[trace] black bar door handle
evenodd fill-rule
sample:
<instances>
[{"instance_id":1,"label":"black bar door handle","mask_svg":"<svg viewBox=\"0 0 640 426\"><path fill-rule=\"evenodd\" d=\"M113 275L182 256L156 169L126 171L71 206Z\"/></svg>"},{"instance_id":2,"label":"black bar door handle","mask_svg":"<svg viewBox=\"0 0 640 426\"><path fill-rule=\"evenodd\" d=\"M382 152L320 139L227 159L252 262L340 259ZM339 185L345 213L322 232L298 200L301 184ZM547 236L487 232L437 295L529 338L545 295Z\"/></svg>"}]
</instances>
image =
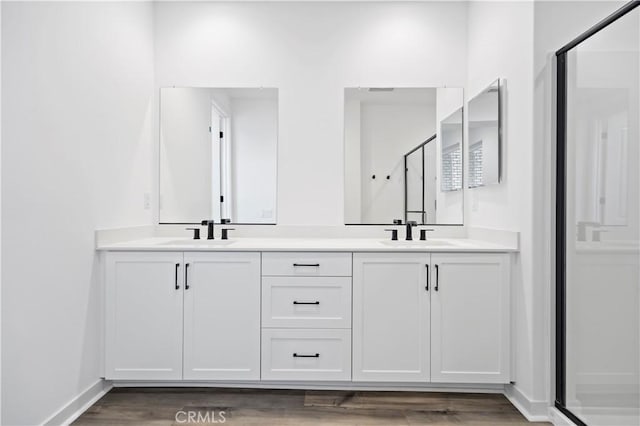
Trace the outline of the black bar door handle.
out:
<instances>
[{"instance_id":1,"label":"black bar door handle","mask_svg":"<svg viewBox=\"0 0 640 426\"><path fill-rule=\"evenodd\" d=\"M312 355L308 355L302 354L293 353L293 357L300 358L319 358L320 354L318 353Z\"/></svg>"},{"instance_id":2,"label":"black bar door handle","mask_svg":"<svg viewBox=\"0 0 640 426\"><path fill-rule=\"evenodd\" d=\"M293 266L296 267L319 267L320 265L319 263L309 264L293 263Z\"/></svg>"},{"instance_id":3,"label":"black bar door handle","mask_svg":"<svg viewBox=\"0 0 640 426\"><path fill-rule=\"evenodd\" d=\"M319 301L309 302L305 302L293 301L293 304L296 305L319 305L320 303Z\"/></svg>"},{"instance_id":4,"label":"black bar door handle","mask_svg":"<svg viewBox=\"0 0 640 426\"><path fill-rule=\"evenodd\" d=\"M439 287L439 267L436 263L435 268L436 276L435 291L438 291Z\"/></svg>"},{"instance_id":5,"label":"black bar door handle","mask_svg":"<svg viewBox=\"0 0 640 426\"><path fill-rule=\"evenodd\" d=\"M176 263L175 266L175 289L178 290L180 289L180 287L178 283L178 276L180 264L178 263Z\"/></svg>"},{"instance_id":6,"label":"black bar door handle","mask_svg":"<svg viewBox=\"0 0 640 426\"><path fill-rule=\"evenodd\" d=\"M188 273L190 264L188 263L186 263L185 266L185 290L188 290L190 287L188 283Z\"/></svg>"},{"instance_id":7,"label":"black bar door handle","mask_svg":"<svg viewBox=\"0 0 640 426\"><path fill-rule=\"evenodd\" d=\"M429 289L430 274L429 269L429 264L426 264L426 276L427 274L426 283L426 290L428 293Z\"/></svg>"}]
</instances>

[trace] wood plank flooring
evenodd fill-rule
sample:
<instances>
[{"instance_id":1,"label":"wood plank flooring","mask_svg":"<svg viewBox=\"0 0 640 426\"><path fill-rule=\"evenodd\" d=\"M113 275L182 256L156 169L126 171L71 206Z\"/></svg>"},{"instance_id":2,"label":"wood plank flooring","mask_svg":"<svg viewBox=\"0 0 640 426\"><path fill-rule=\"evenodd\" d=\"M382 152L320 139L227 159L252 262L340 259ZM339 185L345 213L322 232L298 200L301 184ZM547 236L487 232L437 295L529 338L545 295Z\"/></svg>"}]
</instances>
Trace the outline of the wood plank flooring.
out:
<instances>
[{"instance_id":1,"label":"wood plank flooring","mask_svg":"<svg viewBox=\"0 0 640 426\"><path fill-rule=\"evenodd\" d=\"M485 394L394 392L322 391L241 389L196 388L114 388L76 420L75 425L216 425L310 425L382 425L386 426L405 425L494 425L498 426L515 425L540 425L549 423L529 423L508 401L502 394Z\"/></svg>"}]
</instances>

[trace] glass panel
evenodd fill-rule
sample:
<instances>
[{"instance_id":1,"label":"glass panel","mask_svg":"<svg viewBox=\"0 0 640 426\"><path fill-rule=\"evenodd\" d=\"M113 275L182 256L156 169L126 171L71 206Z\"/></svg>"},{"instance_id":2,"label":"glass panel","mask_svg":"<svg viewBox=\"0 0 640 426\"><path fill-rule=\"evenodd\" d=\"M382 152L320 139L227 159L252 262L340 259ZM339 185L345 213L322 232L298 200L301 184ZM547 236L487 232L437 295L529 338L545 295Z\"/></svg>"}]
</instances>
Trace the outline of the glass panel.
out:
<instances>
[{"instance_id":1,"label":"glass panel","mask_svg":"<svg viewBox=\"0 0 640 426\"><path fill-rule=\"evenodd\" d=\"M423 193L423 149L420 148L406 156L407 164L407 189L407 220L414 220L419 223L423 223L422 211Z\"/></svg>"},{"instance_id":2,"label":"glass panel","mask_svg":"<svg viewBox=\"0 0 640 426\"><path fill-rule=\"evenodd\" d=\"M567 56L567 139L566 320L566 407L588 425L639 425L640 392L639 379L639 308L640 166L639 120L640 54L640 9L631 12L573 49Z\"/></svg>"}]
</instances>

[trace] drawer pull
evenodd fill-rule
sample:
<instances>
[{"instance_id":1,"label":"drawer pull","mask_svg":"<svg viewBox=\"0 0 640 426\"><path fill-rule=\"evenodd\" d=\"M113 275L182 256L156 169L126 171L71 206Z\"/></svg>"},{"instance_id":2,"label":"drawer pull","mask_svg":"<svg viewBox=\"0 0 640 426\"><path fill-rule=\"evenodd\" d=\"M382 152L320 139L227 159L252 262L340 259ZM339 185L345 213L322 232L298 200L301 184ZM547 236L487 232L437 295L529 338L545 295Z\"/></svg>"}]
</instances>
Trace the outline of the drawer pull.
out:
<instances>
[{"instance_id":1,"label":"drawer pull","mask_svg":"<svg viewBox=\"0 0 640 426\"><path fill-rule=\"evenodd\" d=\"M317 353L313 355L309 355L293 353L293 357L300 358L319 358L320 355L321 354Z\"/></svg>"},{"instance_id":2,"label":"drawer pull","mask_svg":"<svg viewBox=\"0 0 640 426\"><path fill-rule=\"evenodd\" d=\"M293 304L296 305L319 305L320 303L319 301L309 302L305 302L293 301Z\"/></svg>"},{"instance_id":3,"label":"drawer pull","mask_svg":"<svg viewBox=\"0 0 640 426\"><path fill-rule=\"evenodd\" d=\"M293 263L293 266L296 267L320 267L320 264L318 263L311 264Z\"/></svg>"}]
</instances>

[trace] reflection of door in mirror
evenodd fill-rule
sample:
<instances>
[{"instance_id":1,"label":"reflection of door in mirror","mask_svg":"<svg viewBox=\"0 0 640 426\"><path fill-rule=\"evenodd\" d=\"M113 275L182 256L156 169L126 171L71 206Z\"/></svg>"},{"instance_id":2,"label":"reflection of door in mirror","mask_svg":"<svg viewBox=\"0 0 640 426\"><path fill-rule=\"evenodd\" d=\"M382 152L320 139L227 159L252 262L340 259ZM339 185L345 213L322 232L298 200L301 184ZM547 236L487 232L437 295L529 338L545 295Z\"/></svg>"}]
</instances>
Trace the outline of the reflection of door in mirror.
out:
<instances>
[{"instance_id":1,"label":"reflection of door in mirror","mask_svg":"<svg viewBox=\"0 0 640 426\"><path fill-rule=\"evenodd\" d=\"M223 218L229 218L235 223L275 223L278 98L277 89L213 88L161 88L160 139L160 223L198 223L204 219L213 219L219 222Z\"/></svg>"},{"instance_id":2,"label":"reflection of door in mirror","mask_svg":"<svg viewBox=\"0 0 640 426\"><path fill-rule=\"evenodd\" d=\"M421 224L462 224L462 197L440 204L440 200L444 198L438 184L439 168L438 163L441 151L438 147L440 140L436 135L439 122L445 111L458 108L462 105L462 89L454 88L347 88L345 92L345 224L391 224L395 219L415 221ZM441 204L444 210L438 210Z\"/></svg>"}]
</instances>

